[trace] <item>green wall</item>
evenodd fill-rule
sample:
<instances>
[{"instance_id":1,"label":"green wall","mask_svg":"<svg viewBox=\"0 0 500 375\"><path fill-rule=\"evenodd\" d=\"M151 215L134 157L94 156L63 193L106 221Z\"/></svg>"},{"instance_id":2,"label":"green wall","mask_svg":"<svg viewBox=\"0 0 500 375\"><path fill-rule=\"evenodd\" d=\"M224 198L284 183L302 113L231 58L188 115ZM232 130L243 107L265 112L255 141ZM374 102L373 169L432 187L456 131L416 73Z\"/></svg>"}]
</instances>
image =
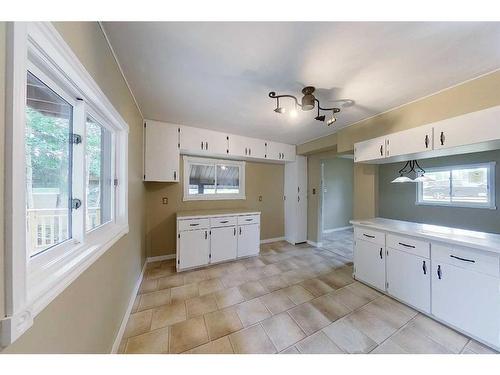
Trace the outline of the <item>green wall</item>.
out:
<instances>
[{"instance_id":1,"label":"green wall","mask_svg":"<svg viewBox=\"0 0 500 375\"><path fill-rule=\"evenodd\" d=\"M499 209L466 208L416 205L416 184L411 183L405 184L393 184L389 183L397 176L397 172L405 163L383 164L379 168L379 217L447 226L493 233L500 233L500 213ZM496 161L495 181L497 202L500 196L500 150L477 153L458 155L422 160L418 162L423 168L469 164Z\"/></svg>"}]
</instances>

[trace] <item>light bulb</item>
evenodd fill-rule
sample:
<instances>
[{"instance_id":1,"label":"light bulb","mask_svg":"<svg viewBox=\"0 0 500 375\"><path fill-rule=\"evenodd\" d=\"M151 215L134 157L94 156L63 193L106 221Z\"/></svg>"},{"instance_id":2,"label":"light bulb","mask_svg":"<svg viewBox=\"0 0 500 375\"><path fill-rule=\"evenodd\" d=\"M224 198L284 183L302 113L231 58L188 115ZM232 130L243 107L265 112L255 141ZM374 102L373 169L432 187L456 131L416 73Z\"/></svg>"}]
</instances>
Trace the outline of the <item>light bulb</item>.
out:
<instances>
[{"instance_id":1,"label":"light bulb","mask_svg":"<svg viewBox=\"0 0 500 375\"><path fill-rule=\"evenodd\" d=\"M290 113L290 117L292 118L296 118L298 114L297 110L295 108L291 110Z\"/></svg>"},{"instance_id":2,"label":"light bulb","mask_svg":"<svg viewBox=\"0 0 500 375\"><path fill-rule=\"evenodd\" d=\"M408 177L404 176L400 176L396 178L390 183L402 183L413 182L413 180Z\"/></svg>"}]
</instances>

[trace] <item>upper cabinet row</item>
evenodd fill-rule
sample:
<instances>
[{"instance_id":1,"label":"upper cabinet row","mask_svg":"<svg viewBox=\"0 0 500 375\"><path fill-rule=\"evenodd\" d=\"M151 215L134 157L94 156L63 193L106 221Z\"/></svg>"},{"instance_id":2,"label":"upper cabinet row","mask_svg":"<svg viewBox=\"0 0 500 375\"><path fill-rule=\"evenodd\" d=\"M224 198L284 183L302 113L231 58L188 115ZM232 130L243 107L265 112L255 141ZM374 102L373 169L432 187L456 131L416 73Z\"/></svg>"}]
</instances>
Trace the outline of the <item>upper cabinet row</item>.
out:
<instances>
[{"instance_id":1,"label":"upper cabinet row","mask_svg":"<svg viewBox=\"0 0 500 375\"><path fill-rule=\"evenodd\" d=\"M286 144L224 133L205 129L146 120L144 124L144 181L179 182L179 162L180 154L250 160L259 160L275 162L289 162L295 160L295 145Z\"/></svg>"},{"instance_id":2,"label":"upper cabinet row","mask_svg":"<svg viewBox=\"0 0 500 375\"><path fill-rule=\"evenodd\" d=\"M500 105L486 109L474 112L399 132L357 143L354 146L354 162L385 163L413 159L418 159L463 153L477 152L500 148Z\"/></svg>"}]
</instances>

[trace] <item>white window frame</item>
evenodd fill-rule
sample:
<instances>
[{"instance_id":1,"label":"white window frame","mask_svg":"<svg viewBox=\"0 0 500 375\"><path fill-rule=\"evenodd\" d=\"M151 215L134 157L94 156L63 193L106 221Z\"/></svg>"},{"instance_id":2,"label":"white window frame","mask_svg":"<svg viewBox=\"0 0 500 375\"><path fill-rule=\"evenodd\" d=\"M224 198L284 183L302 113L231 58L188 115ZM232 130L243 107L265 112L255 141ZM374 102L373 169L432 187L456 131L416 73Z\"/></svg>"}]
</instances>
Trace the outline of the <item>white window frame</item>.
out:
<instances>
[{"instance_id":1,"label":"white window frame","mask_svg":"<svg viewBox=\"0 0 500 375\"><path fill-rule=\"evenodd\" d=\"M470 208L496 209L495 178L496 162L491 162L468 164L456 165L445 167L426 168L426 172L450 171L450 197L452 189L451 171L458 169L487 168L488 170L488 203L484 204L471 202L472 203L458 202L432 202L423 200L423 183L421 182L417 183L416 196L416 205L429 206L455 207Z\"/></svg>"},{"instance_id":2,"label":"white window frame","mask_svg":"<svg viewBox=\"0 0 500 375\"><path fill-rule=\"evenodd\" d=\"M246 200L245 189L245 162L243 161L226 160L218 159L204 158L187 156L183 156L183 201L215 200ZM216 166L221 164L239 168L239 193L235 194L207 194L203 195L197 194L189 194L189 172L191 164L202 165L207 165L214 166L217 172ZM215 185L217 182L215 179Z\"/></svg>"},{"instance_id":3,"label":"white window frame","mask_svg":"<svg viewBox=\"0 0 500 375\"><path fill-rule=\"evenodd\" d=\"M0 348L9 345L22 335L33 323L33 318L39 313L115 243L128 232L128 126L52 24L48 22L14 22L7 25L7 47L5 185L5 243L6 317L0 320ZM73 197L81 199L82 205L73 216L75 228L71 239L63 242L31 258L28 251L26 239L25 154L25 119L27 74L28 70L73 105L73 132L82 135L82 143L74 147L73 160ZM114 190L112 220L88 232L85 231L86 202L85 185L85 121L88 114L112 132L113 175L118 183Z\"/></svg>"}]
</instances>

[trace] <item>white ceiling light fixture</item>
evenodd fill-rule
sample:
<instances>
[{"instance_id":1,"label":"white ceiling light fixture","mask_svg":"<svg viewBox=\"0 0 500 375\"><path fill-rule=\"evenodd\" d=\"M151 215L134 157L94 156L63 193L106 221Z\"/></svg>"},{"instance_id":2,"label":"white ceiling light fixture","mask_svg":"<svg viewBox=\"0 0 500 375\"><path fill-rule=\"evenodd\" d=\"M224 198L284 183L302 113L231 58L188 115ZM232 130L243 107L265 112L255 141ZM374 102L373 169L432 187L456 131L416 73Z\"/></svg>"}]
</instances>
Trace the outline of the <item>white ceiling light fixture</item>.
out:
<instances>
[{"instance_id":1,"label":"white ceiling light fixture","mask_svg":"<svg viewBox=\"0 0 500 375\"><path fill-rule=\"evenodd\" d=\"M425 170L419 165L417 160L410 160L406 162L403 168L398 171L399 176L390 182L393 183L398 183L419 182L423 182L434 181L433 179L425 175ZM415 179L410 178L413 173L415 174Z\"/></svg>"}]
</instances>

